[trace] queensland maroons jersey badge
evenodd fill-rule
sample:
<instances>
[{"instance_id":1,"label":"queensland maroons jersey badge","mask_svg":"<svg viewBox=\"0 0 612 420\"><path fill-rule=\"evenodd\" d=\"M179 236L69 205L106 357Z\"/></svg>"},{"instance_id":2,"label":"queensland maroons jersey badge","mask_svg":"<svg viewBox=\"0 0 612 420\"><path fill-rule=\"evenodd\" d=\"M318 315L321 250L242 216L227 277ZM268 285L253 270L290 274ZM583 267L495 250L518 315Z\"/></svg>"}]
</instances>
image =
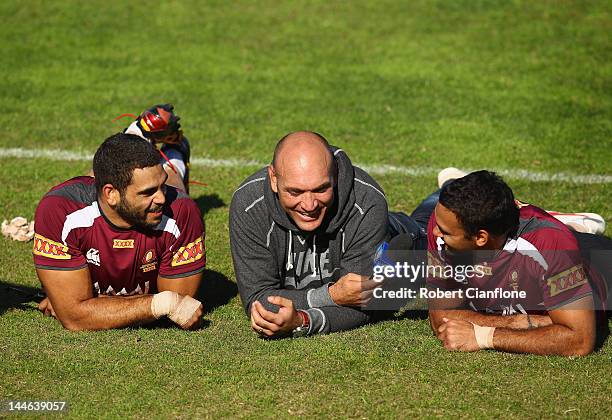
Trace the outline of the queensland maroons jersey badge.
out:
<instances>
[{"instance_id":1,"label":"queensland maroons jersey badge","mask_svg":"<svg viewBox=\"0 0 612 420\"><path fill-rule=\"evenodd\" d=\"M145 253L142 259L142 262L144 264L140 267L143 272L146 272L154 270L157 268L157 259L156 254L154 249L150 249L145 252Z\"/></svg>"},{"instance_id":2,"label":"queensland maroons jersey badge","mask_svg":"<svg viewBox=\"0 0 612 420\"><path fill-rule=\"evenodd\" d=\"M518 279L518 275L517 271L513 271L511 274L511 279L510 284L514 291L517 291L519 287Z\"/></svg>"}]
</instances>

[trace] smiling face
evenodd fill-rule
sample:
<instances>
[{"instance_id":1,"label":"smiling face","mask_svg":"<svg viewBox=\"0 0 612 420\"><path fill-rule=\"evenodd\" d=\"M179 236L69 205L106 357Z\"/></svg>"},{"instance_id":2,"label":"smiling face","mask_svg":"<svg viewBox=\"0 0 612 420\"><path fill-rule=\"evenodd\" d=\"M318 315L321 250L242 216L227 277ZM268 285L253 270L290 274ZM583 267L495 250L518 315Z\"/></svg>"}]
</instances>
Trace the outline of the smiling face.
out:
<instances>
[{"instance_id":1,"label":"smiling face","mask_svg":"<svg viewBox=\"0 0 612 420\"><path fill-rule=\"evenodd\" d=\"M138 168L134 170L131 183L120 196L119 201L115 208L117 213L128 225L147 228L152 228L161 222L163 209L165 202L165 182L168 176L160 164L155 166L144 168Z\"/></svg>"},{"instance_id":2,"label":"smiling face","mask_svg":"<svg viewBox=\"0 0 612 420\"><path fill-rule=\"evenodd\" d=\"M301 231L311 232L320 227L334 201L334 194L333 157L323 143L311 133L296 133L281 150L278 154L275 164L269 166L268 170L272 190L277 193L280 205Z\"/></svg>"},{"instance_id":3,"label":"smiling face","mask_svg":"<svg viewBox=\"0 0 612 420\"><path fill-rule=\"evenodd\" d=\"M477 237L467 237L466 233L459 220L453 212L439 203L435 207L434 213L436 220L436 225L433 230L433 234L438 238L442 238L445 244L446 251L450 254L462 254L479 248Z\"/></svg>"}]
</instances>

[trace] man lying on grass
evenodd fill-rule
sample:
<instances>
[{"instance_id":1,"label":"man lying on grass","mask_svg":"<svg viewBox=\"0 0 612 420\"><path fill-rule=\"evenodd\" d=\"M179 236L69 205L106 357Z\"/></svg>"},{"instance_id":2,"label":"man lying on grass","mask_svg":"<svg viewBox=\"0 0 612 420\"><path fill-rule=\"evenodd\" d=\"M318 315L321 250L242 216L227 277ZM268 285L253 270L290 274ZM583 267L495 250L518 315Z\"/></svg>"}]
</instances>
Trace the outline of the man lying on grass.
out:
<instances>
[{"instance_id":1,"label":"man lying on grass","mask_svg":"<svg viewBox=\"0 0 612 420\"><path fill-rule=\"evenodd\" d=\"M230 234L232 255L239 290L244 307L251 319L251 327L263 337L300 336L345 330L363 325L370 320L370 315L360 308L370 300L377 283L370 278L375 250L393 231L413 233L417 243L420 230L426 227L426 220L421 228L416 221L403 214L388 212L386 200L381 188L366 172L354 166L343 150L331 147L323 137L313 132L295 132L284 137L277 144L272 163L246 179L234 193L230 210ZM424 229L421 241L426 244Z\"/></svg>"},{"instance_id":2,"label":"man lying on grass","mask_svg":"<svg viewBox=\"0 0 612 420\"><path fill-rule=\"evenodd\" d=\"M51 189L40 202L35 217L34 260L37 274L48 296L38 307L46 314L54 316L69 330L100 330L148 323L165 316L184 329L197 328L202 314L202 304L194 298L200 283L205 264L204 226L200 212L195 203L183 192L165 184L167 175L160 163L160 154L151 143L137 136L122 133L109 137L97 150L93 163L95 178L84 176L73 178Z\"/></svg>"},{"instance_id":3,"label":"man lying on grass","mask_svg":"<svg viewBox=\"0 0 612 420\"><path fill-rule=\"evenodd\" d=\"M489 171L477 171L446 184L443 188L428 227L429 267L427 283L430 297L429 315L432 328L447 350L474 351L489 348L503 351L547 355L585 355L593 352L596 335L596 318L605 318L606 287L602 274L583 262L577 238L584 234L590 240L596 237L603 247L609 247L609 240L594 235L575 233L548 213L534 206L515 201L512 191L499 177ZM469 275L465 275L468 267L472 267Z\"/></svg>"}]
</instances>

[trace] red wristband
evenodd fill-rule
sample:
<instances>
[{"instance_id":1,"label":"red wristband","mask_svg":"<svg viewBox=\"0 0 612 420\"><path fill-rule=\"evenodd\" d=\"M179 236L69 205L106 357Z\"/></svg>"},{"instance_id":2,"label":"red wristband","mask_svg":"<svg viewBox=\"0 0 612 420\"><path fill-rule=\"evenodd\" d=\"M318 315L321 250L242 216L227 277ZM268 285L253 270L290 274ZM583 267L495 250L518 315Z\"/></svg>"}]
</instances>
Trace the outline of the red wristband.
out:
<instances>
[{"instance_id":1,"label":"red wristband","mask_svg":"<svg viewBox=\"0 0 612 420\"><path fill-rule=\"evenodd\" d=\"M309 329L310 324L310 320L309 316L307 312L302 310L297 310L298 314L300 315L302 319L302 323L301 327L304 328Z\"/></svg>"}]
</instances>

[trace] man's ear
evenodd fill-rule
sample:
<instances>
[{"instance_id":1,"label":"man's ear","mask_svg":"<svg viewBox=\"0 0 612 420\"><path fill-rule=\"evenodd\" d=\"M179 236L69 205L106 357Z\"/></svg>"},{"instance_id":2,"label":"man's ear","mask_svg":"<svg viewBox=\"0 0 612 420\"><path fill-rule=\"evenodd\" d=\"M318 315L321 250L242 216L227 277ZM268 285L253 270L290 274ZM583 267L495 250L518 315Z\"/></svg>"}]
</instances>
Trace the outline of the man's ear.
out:
<instances>
[{"instance_id":1,"label":"man's ear","mask_svg":"<svg viewBox=\"0 0 612 420\"><path fill-rule=\"evenodd\" d=\"M483 247L490 243L491 237L488 231L480 229L475 236L475 242L478 247Z\"/></svg>"},{"instance_id":2,"label":"man's ear","mask_svg":"<svg viewBox=\"0 0 612 420\"><path fill-rule=\"evenodd\" d=\"M119 204L120 198L120 194L118 190L114 188L111 184L105 184L102 189L102 197L107 203L110 207L114 207Z\"/></svg>"},{"instance_id":3,"label":"man's ear","mask_svg":"<svg viewBox=\"0 0 612 420\"><path fill-rule=\"evenodd\" d=\"M274 193L278 193L277 180L276 172L275 171L273 167L274 166L270 164L268 167L268 173L270 181L271 188Z\"/></svg>"}]
</instances>

